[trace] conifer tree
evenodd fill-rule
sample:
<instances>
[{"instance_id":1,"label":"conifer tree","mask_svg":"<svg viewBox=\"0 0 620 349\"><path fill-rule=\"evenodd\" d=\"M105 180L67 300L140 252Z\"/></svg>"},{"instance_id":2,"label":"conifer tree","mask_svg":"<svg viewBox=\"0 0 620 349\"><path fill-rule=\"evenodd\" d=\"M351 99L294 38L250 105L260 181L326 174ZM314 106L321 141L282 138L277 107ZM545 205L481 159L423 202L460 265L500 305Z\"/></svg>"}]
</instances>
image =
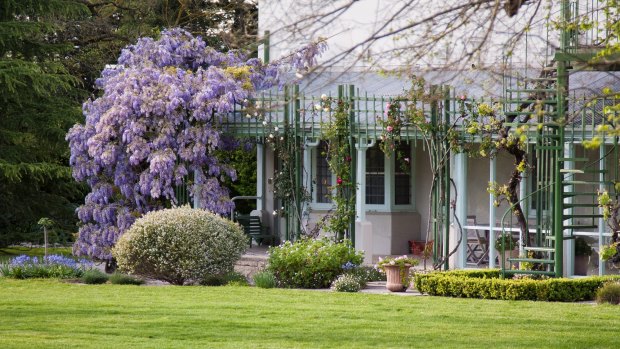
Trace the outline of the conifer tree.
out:
<instances>
[{"instance_id":1,"label":"conifer tree","mask_svg":"<svg viewBox=\"0 0 620 349\"><path fill-rule=\"evenodd\" d=\"M75 231L74 212L76 205L83 196L83 189L72 180L68 161L69 151L64 136L69 126L81 119L79 105L84 96L79 87L79 81L69 74L63 63L64 55L74 48L71 43L60 39L64 26L68 21L81 19L89 13L80 0L0 0L0 245L32 239L31 233L40 235L36 223L43 216L49 217L58 223L55 233Z\"/></svg>"}]
</instances>

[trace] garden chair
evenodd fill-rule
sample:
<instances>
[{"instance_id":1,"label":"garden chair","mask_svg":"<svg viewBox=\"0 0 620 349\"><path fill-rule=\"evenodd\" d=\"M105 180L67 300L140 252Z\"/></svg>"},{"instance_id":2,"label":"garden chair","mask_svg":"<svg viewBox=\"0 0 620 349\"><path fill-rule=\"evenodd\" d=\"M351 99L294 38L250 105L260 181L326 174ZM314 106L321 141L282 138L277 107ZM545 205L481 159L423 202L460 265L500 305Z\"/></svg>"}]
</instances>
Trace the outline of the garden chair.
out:
<instances>
[{"instance_id":1,"label":"garden chair","mask_svg":"<svg viewBox=\"0 0 620 349\"><path fill-rule=\"evenodd\" d=\"M270 233L268 227L262 225L261 217L251 214L249 215L237 215L235 218L238 223L244 228L244 232L248 235L249 241L249 247L252 247L252 239L260 246L264 242L268 242L271 244L273 244L275 240L275 236Z\"/></svg>"},{"instance_id":2,"label":"garden chair","mask_svg":"<svg viewBox=\"0 0 620 349\"><path fill-rule=\"evenodd\" d=\"M467 256L466 260L468 264L472 264L479 265L488 262L488 258L489 248L488 239L485 231L481 231L475 228L466 228L467 238ZM476 220L475 216L467 216L467 226L477 226Z\"/></svg>"}]
</instances>

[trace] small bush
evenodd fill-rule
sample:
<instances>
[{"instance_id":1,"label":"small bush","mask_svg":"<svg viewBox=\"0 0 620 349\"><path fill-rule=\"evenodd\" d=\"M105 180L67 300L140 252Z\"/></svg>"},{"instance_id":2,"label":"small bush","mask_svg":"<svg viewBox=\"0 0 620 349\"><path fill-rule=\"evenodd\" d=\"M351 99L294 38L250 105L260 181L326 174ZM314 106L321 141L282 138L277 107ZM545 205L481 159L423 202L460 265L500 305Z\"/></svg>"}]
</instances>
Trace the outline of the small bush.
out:
<instances>
[{"instance_id":1,"label":"small bush","mask_svg":"<svg viewBox=\"0 0 620 349\"><path fill-rule=\"evenodd\" d=\"M373 267L365 266L358 266L345 271L345 274L351 275L357 278L360 282L362 288L366 286L368 282L379 281L386 281L386 275L380 271Z\"/></svg>"},{"instance_id":2,"label":"small bush","mask_svg":"<svg viewBox=\"0 0 620 349\"><path fill-rule=\"evenodd\" d=\"M97 269L92 269L84 272L81 278L81 281L86 284L103 284L107 282L109 278L109 276L105 273Z\"/></svg>"},{"instance_id":3,"label":"small bush","mask_svg":"<svg viewBox=\"0 0 620 349\"><path fill-rule=\"evenodd\" d=\"M598 304L604 303L608 303L616 305L620 303L620 282L611 282L606 284L597 290L596 296L596 300Z\"/></svg>"},{"instance_id":4,"label":"small bush","mask_svg":"<svg viewBox=\"0 0 620 349\"><path fill-rule=\"evenodd\" d=\"M225 285L230 286L249 286L249 284L247 278L243 275L237 272L232 271L234 272L227 273L224 277Z\"/></svg>"},{"instance_id":5,"label":"small bush","mask_svg":"<svg viewBox=\"0 0 620 349\"><path fill-rule=\"evenodd\" d=\"M92 268L92 262L85 260L77 261L71 258L60 255L50 255L43 258L33 257L25 255L21 255L11 259L9 263L3 264L0 270L3 276L18 279L41 278L60 278L64 279L71 278L77 278L81 277L85 270Z\"/></svg>"},{"instance_id":6,"label":"small bush","mask_svg":"<svg viewBox=\"0 0 620 349\"><path fill-rule=\"evenodd\" d=\"M343 273L345 264L360 265L363 259L363 253L355 250L348 241L337 243L327 239L303 239L294 243L286 242L279 246L270 248L269 253L268 268L275 276L280 286L298 288L327 288L337 276Z\"/></svg>"},{"instance_id":7,"label":"small bush","mask_svg":"<svg viewBox=\"0 0 620 349\"><path fill-rule=\"evenodd\" d=\"M361 280L357 277L351 274L341 274L337 279L333 281L331 287L334 291L341 292L358 292L362 289L362 285Z\"/></svg>"},{"instance_id":8,"label":"small bush","mask_svg":"<svg viewBox=\"0 0 620 349\"><path fill-rule=\"evenodd\" d=\"M112 251L121 271L167 281L173 284L180 285L188 283L199 282L208 274L223 275L233 270L234 264L246 249L247 237L239 225L205 210L194 209L183 207L150 212L137 220L119 240Z\"/></svg>"},{"instance_id":9,"label":"small bush","mask_svg":"<svg viewBox=\"0 0 620 349\"><path fill-rule=\"evenodd\" d=\"M200 280L199 284L203 286L223 286L226 282L225 277L221 275L217 275L209 274L205 276Z\"/></svg>"},{"instance_id":10,"label":"small bush","mask_svg":"<svg viewBox=\"0 0 620 349\"><path fill-rule=\"evenodd\" d=\"M469 298L516 300L551 301L570 302L590 300L594 299L597 289L615 277L592 277L576 279L554 278L537 280L533 279L501 279L492 275L499 275L499 271L463 271L437 272L426 274L415 274L415 287L419 291L430 295Z\"/></svg>"},{"instance_id":11,"label":"small bush","mask_svg":"<svg viewBox=\"0 0 620 349\"><path fill-rule=\"evenodd\" d=\"M116 272L109 277L109 279L110 283L118 285L141 285L145 283L143 279L128 275Z\"/></svg>"},{"instance_id":12,"label":"small bush","mask_svg":"<svg viewBox=\"0 0 620 349\"><path fill-rule=\"evenodd\" d=\"M256 273L253 277L254 285L260 288L273 288L277 287L277 281L275 277L272 272L267 271L263 271Z\"/></svg>"}]
</instances>

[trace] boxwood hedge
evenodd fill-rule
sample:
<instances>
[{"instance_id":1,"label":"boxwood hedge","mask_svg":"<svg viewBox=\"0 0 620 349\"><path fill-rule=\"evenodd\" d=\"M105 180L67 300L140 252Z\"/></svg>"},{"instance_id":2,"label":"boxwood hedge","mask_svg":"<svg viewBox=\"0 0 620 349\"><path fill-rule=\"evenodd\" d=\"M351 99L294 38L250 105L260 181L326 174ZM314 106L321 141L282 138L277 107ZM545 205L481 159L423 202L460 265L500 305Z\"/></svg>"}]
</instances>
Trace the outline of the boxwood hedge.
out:
<instances>
[{"instance_id":1,"label":"boxwood hedge","mask_svg":"<svg viewBox=\"0 0 620 349\"><path fill-rule=\"evenodd\" d=\"M461 271L435 272L427 274L417 274L415 278L415 286L418 291L429 295L468 298L512 300L555 301L564 302L587 301L595 298L597 289L601 287L610 280L620 280L618 276L591 277L574 279L556 278L537 280L525 278L517 279L501 279L499 270L477 270L473 271Z\"/></svg>"}]
</instances>

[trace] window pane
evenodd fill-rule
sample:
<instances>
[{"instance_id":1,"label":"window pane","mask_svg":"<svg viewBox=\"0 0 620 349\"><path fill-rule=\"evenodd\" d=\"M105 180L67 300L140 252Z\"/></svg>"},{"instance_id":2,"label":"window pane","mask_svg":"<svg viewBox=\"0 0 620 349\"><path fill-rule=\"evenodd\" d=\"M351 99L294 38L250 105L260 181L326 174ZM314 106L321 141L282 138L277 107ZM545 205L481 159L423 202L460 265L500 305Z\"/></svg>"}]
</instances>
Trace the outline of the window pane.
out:
<instances>
[{"instance_id":1,"label":"window pane","mask_svg":"<svg viewBox=\"0 0 620 349\"><path fill-rule=\"evenodd\" d=\"M384 204L385 200L384 173L384 155L377 145L373 148L369 148L366 152L366 204Z\"/></svg>"},{"instance_id":2,"label":"window pane","mask_svg":"<svg viewBox=\"0 0 620 349\"><path fill-rule=\"evenodd\" d=\"M395 175L394 179L395 185L395 205L407 205L411 204L411 167L410 163L411 155L411 147L407 144L401 143L398 147L397 153L395 157Z\"/></svg>"},{"instance_id":3,"label":"window pane","mask_svg":"<svg viewBox=\"0 0 620 349\"><path fill-rule=\"evenodd\" d=\"M332 175L329 168L326 156L327 150L327 145L323 140L316 150L316 203L331 203L330 194L330 187L332 184Z\"/></svg>"}]
</instances>

